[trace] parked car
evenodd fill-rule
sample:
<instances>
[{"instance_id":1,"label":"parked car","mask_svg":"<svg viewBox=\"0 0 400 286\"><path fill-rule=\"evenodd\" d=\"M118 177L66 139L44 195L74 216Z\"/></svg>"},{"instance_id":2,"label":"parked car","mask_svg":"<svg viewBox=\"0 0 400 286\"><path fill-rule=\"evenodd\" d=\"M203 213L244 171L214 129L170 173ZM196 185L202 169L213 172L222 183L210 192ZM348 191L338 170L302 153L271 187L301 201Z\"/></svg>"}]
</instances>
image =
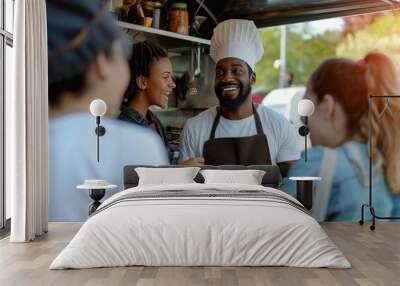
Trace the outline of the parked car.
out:
<instances>
[{"instance_id":1,"label":"parked car","mask_svg":"<svg viewBox=\"0 0 400 286\"><path fill-rule=\"evenodd\" d=\"M273 90L263 99L262 104L269 107L278 112L282 114L297 128L301 125L300 116L298 115L297 106L299 102L303 97L305 92L305 87L301 86L297 87L293 87L276 89Z\"/></svg>"}]
</instances>

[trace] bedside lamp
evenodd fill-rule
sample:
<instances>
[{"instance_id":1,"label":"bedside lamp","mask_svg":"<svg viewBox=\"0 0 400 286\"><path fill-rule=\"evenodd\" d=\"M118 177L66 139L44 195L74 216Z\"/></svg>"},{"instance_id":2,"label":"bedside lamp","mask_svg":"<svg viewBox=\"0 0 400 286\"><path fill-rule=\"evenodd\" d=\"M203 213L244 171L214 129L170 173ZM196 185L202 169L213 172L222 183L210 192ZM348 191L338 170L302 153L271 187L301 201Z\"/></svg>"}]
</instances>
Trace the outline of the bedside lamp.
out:
<instances>
[{"instance_id":1,"label":"bedside lamp","mask_svg":"<svg viewBox=\"0 0 400 286\"><path fill-rule=\"evenodd\" d=\"M289 180L296 181L297 184L296 193L297 200L301 202L306 209L310 210L313 206L313 182L322 180L320 177L289 177ZM305 137L305 148L304 152L305 156L305 162L307 162L307 135L309 134L308 121L308 117L312 115L314 111L314 105L312 101L307 99L302 99L298 104L298 114L304 118L304 125L300 127L298 131L300 135Z\"/></svg>"},{"instance_id":2,"label":"bedside lamp","mask_svg":"<svg viewBox=\"0 0 400 286\"><path fill-rule=\"evenodd\" d=\"M300 135L305 137L305 162L307 162L307 135L309 134L308 121L308 117L312 115L314 111L314 105L312 101L307 99L303 99L299 102L298 107L298 114L303 117L304 117L304 125L300 127L298 131Z\"/></svg>"},{"instance_id":3,"label":"bedside lamp","mask_svg":"<svg viewBox=\"0 0 400 286\"><path fill-rule=\"evenodd\" d=\"M107 110L107 106L105 102L100 99L96 99L91 102L90 107L90 111L92 115L96 117L96 122L97 126L95 130L95 134L97 135L97 162L99 162L99 137L104 135L106 131L104 127L100 125L100 117L105 115L105 114Z\"/></svg>"}]
</instances>

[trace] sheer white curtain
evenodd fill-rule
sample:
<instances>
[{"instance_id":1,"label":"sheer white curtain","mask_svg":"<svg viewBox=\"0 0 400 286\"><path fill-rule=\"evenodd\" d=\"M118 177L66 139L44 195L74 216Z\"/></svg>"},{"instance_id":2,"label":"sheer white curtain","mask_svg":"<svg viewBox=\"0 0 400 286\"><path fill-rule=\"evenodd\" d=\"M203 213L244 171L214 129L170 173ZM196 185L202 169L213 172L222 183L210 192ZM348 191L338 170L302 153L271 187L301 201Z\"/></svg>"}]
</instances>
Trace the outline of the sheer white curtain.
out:
<instances>
[{"instance_id":1,"label":"sheer white curtain","mask_svg":"<svg viewBox=\"0 0 400 286\"><path fill-rule=\"evenodd\" d=\"M45 0L19 0L15 2L14 35L14 50L15 64L13 76L14 92L6 101L7 108L6 113L6 187L11 188L11 233L10 242L28 242L47 231L48 223L48 130L48 107L47 32Z\"/></svg>"}]
</instances>

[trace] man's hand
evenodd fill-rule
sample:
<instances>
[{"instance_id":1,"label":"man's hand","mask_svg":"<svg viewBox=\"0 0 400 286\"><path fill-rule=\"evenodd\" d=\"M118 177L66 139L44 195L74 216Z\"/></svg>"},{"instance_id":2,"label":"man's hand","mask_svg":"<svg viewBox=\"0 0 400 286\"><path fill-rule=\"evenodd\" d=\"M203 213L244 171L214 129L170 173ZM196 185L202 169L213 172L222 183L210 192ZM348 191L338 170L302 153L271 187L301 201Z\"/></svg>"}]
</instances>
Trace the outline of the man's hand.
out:
<instances>
[{"instance_id":1,"label":"man's hand","mask_svg":"<svg viewBox=\"0 0 400 286\"><path fill-rule=\"evenodd\" d=\"M196 166L200 165L204 165L204 158L202 157L194 157L196 158L192 158L185 160L179 160L178 163L180 165L192 165Z\"/></svg>"}]
</instances>

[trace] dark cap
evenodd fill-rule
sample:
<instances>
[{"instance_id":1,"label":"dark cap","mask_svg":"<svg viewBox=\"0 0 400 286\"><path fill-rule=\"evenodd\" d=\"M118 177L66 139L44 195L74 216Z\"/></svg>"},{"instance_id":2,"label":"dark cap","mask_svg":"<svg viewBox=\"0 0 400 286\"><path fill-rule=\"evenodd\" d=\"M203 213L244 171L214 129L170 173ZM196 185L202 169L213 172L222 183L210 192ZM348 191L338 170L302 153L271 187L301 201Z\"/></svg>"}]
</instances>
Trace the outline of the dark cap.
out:
<instances>
[{"instance_id":1,"label":"dark cap","mask_svg":"<svg viewBox=\"0 0 400 286\"><path fill-rule=\"evenodd\" d=\"M124 51L127 57L132 48L128 37L116 24L113 16L108 10L110 2L102 0L46 0L47 14L48 44L48 63L49 83L58 82L77 75L85 71L95 60L97 55L110 49L113 43L117 40L121 40Z\"/></svg>"}]
</instances>

